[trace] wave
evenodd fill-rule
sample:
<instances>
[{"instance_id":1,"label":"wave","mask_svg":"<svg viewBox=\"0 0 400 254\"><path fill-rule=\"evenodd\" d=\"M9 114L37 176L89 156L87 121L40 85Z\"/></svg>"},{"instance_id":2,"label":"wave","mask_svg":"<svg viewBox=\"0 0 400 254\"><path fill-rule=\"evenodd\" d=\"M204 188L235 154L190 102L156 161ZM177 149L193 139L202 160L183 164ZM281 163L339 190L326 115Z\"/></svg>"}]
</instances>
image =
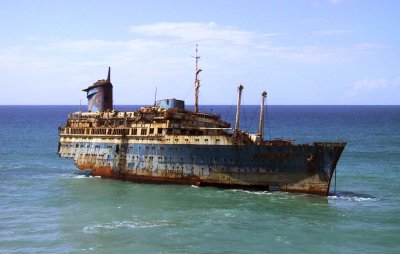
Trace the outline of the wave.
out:
<instances>
[{"instance_id":1,"label":"wave","mask_svg":"<svg viewBox=\"0 0 400 254\"><path fill-rule=\"evenodd\" d=\"M77 175L72 178L76 178L79 179L94 178L101 178L101 176L96 176L81 174L82 175Z\"/></svg>"},{"instance_id":2,"label":"wave","mask_svg":"<svg viewBox=\"0 0 400 254\"><path fill-rule=\"evenodd\" d=\"M375 201L379 201L379 198L376 197L368 194L357 193L353 192L349 192L343 191L345 192L339 192L335 195L328 196L328 199L333 200L343 200L353 202Z\"/></svg>"},{"instance_id":3,"label":"wave","mask_svg":"<svg viewBox=\"0 0 400 254\"><path fill-rule=\"evenodd\" d=\"M266 191L255 191L240 189L230 189L225 191L234 192L243 193L255 195L270 195L274 192Z\"/></svg>"},{"instance_id":4,"label":"wave","mask_svg":"<svg viewBox=\"0 0 400 254\"><path fill-rule=\"evenodd\" d=\"M167 225L166 221L162 221L154 223L146 222L137 220L131 221L127 220L123 220L121 221L113 221L109 223L101 223L89 225L85 226L82 230L82 232L87 233L98 233L103 230L125 229L138 229L147 228L158 227Z\"/></svg>"},{"instance_id":5,"label":"wave","mask_svg":"<svg viewBox=\"0 0 400 254\"><path fill-rule=\"evenodd\" d=\"M91 178L101 178L101 176L93 176L91 170L78 170L80 171L75 171L73 174L75 175L74 178L82 179Z\"/></svg>"}]
</instances>

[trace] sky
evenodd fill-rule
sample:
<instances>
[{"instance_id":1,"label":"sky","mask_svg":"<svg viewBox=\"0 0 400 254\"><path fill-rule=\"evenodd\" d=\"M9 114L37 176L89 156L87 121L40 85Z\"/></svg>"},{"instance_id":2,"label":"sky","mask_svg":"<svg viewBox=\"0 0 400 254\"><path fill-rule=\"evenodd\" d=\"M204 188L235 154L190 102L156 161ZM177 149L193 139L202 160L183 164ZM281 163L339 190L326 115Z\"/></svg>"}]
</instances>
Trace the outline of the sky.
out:
<instances>
[{"instance_id":1,"label":"sky","mask_svg":"<svg viewBox=\"0 0 400 254\"><path fill-rule=\"evenodd\" d=\"M1 78L0 105L75 105L87 103L84 89L100 79L105 79L110 65L111 78L114 88L114 105L152 105L157 87L157 99L174 98L185 100L186 104L194 105L194 91L195 49L198 44L201 87L199 103L205 105L236 104L238 84L244 84L242 104L255 105L260 103L262 90L268 91L267 104L278 105L400 105L400 1L338 0L309 0L287 1L249 0L155 1L151 0L75 1L0 0L0 72Z\"/></svg>"}]
</instances>

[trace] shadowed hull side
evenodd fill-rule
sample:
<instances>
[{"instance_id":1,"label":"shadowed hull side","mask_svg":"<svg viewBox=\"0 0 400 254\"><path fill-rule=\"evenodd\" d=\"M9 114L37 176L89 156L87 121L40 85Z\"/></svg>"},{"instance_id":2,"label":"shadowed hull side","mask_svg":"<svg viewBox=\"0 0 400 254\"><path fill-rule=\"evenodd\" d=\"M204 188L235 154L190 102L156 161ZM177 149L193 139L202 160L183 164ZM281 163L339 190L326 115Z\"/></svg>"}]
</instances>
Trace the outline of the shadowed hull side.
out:
<instances>
[{"instance_id":1,"label":"shadowed hull side","mask_svg":"<svg viewBox=\"0 0 400 254\"><path fill-rule=\"evenodd\" d=\"M267 165L259 166L254 160L237 162L242 166L234 165L227 168L227 165L201 165L151 162L153 164L145 163L140 163L141 159L148 156L149 154L137 156L131 154L125 155L123 159L117 156L111 162L109 166L100 166L103 162L92 160L81 159L76 161L76 164L79 169L91 169L93 175L108 178L137 182L167 184L184 184L200 186L212 186L224 188L236 188L251 189L274 190L312 194L324 196L329 195L329 189L332 176L336 167L337 162L344 148L345 143L318 143L309 147L304 151L304 147L300 147L305 155L297 155L301 159L280 159L282 166L275 168ZM313 159L305 157L311 151L319 155ZM308 161L304 165L303 169L299 171L299 161ZM136 158L137 163L127 160L126 157L131 157ZM286 149L293 151L300 146L294 146ZM254 158L261 153L257 153L250 156ZM288 153L283 152L282 158L286 157ZM213 159L207 158L207 162ZM190 151L187 147L185 150ZM278 150L285 150L281 148Z\"/></svg>"},{"instance_id":2,"label":"shadowed hull side","mask_svg":"<svg viewBox=\"0 0 400 254\"><path fill-rule=\"evenodd\" d=\"M266 182L263 184L238 184L215 180L203 180L199 177L184 176L176 174L172 175L168 174L160 175L142 175L133 173L133 171L124 171L126 172L112 170L111 167L102 167L96 168L82 165L78 165L78 169L91 169L92 175L110 179L129 181L143 183L168 184L180 184L185 185L206 186L224 188L232 188L262 190L276 190L288 192L312 194L316 195L325 196L329 195L330 178L326 181L317 181L309 182L305 181L302 183L292 183L294 178L304 178L304 174L297 177L291 174L286 176L280 175L281 181L282 183L276 181ZM308 176L308 178L321 178L317 176Z\"/></svg>"}]
</instances>

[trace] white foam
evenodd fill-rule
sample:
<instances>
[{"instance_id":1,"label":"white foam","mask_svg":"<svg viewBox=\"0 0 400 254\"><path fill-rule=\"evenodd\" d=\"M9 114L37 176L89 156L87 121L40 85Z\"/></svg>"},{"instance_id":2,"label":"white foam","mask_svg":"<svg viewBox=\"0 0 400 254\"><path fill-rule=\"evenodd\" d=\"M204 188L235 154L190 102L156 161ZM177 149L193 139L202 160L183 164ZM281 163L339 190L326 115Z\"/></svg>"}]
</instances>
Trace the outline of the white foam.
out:
<instances>
[{"instance_id":1,"label":"white foam","mask_svg":"<svg viewBox=\"0 0 400 254\"><path fill-rule=\"evenodd\" d=\"M380 199L376 198L372 198L366 197L368 198L362 197L354 197L353 199L358 202L367 201L377 201Z\"/></svg>"},{"instance_id":2,"label":"white foam","mask_svg":"<svg viewBox=\"0 0 400 254\"><path fill-rule=\"evenodd\" d=\"M248 194L257 195L271 195L272 193L273 192L265 191L253 191L238 189L232 189L228 191L235 192L244 193Z\"/></svg>"},{"instance_id":3,"label":"white foam","mask_svg":"<svg viewBox=\"0 0 400 254\"><path fill-rule=\"evenodd\" d=\"M85 251L90 250L88 251L93 251L96 249L94 247L90 247L87 249L81 249L81 251Z\"/></svg>"},{"instance_id":4,"label":"white foam","mask_svg":"<svg viewBox=\"0 0 400 254\"><path fill-rule=\"evenodd\" d=\"M287 244L290 244L291 242L290 240L286 240L288 239L284 236L277 236L275 239L276 242Z\"/></svg>"},{"instance_id":5,"label":"white foam","mask_svg":"<svg viewBox=\"0 0 400 254\"><path fill-rule=\"evenodd\" d=\"M350 196L338 196L334 195L332 196L328 196L328 199L335 200L342 200L352 202L363 202L370 201L374 202L375 201L379 201L379 199L377 198L372 197L368 197Z\"/></svg>"},{"instance_id":6,"label":"white foam","mask_svg":"<svg viewBox=\"0 0 400 254\"><path fill-rule=\"evenodd\" d=\"M75 178L79 179L94 178L101 178L101 176L97 176L85 175L77 175L72 178Z\"/></svg>"},{"instance_id":7,"label":"white foam","mask_svg":"<svg viewBox=\"0 0 400 254\"><path fill-rule=\"evenodd\" d=\"M223 215L227 218L234 218L235 216L235 215L230 213L226 213Z\"/></svg>"},{"instance_id":8,"label":"white foam","mask_svg":"<svg viewBox=\"0 0 400 254\"><path fill-rule=\"evenodd\" d=\"M155 223L146 222L137 220L133 221L124 220L122 221L113 221L110 223L101 223L89 225L85 226L82 230L82 232L87 233L97 233L103 230L111 230L125 228L130 229L134 229L149 228L162 226L166 225L165 221L163 221Z\"/></svg>"}]
</instances>

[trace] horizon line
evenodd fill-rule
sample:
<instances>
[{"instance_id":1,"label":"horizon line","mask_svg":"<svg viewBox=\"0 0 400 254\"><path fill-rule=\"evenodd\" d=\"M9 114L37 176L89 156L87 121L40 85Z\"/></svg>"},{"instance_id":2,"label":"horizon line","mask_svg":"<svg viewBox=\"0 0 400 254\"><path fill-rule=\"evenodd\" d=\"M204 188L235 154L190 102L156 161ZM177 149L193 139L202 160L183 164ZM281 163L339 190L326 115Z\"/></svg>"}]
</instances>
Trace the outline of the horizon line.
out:
<instances>
[{"instance_id":1,"label":"horizon line","mask_svg":"<svg viewBox=\"0 0 400 254\"><path fill-rule=\"evenodd\" d=\"M269 105L264 105L267 106L400 106L400 104L267 104ZM76 104L0 104L0 106L76 106L87 107L87 104L82 105ZM154 105L144 104L120 104L118 105L114 105L114 107L125 106L123 107L130 106L152 106ZM210 104L206 105L199 105L199 107L210 106L238 106L235 104ZM240 106L260 106L260 104L243 104ZM193 107L196 105L188 104L190 105L184 105L186 106Z\"/></svg>"}]
</instances>

